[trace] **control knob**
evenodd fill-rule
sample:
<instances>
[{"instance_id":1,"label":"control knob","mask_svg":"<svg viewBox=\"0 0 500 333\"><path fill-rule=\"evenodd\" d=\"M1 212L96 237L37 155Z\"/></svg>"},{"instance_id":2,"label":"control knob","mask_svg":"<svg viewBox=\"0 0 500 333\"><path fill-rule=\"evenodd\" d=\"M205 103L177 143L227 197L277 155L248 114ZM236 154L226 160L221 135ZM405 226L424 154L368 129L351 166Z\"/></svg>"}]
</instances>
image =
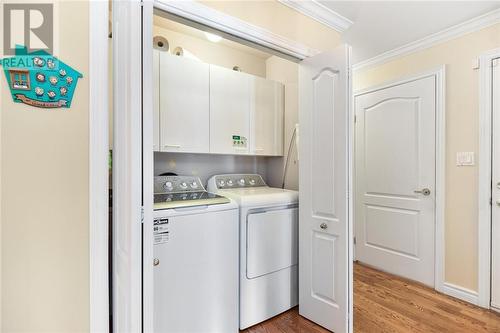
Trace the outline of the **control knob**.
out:
<instances>
[{"instance_id":1,"label":"control knob","mask_svg":"<svg viewBox=\"0 0 500 333\"><path fill-rule=\"evenodd\" d=\"M228 186L233 186L233 181L232 180L228 180L227 183Z\"/></svg>"},{"instance_id":2,"label":"control knob","mask_svg":"<svg viewBox=\"0 0 500 333\"><path fill-rule=\"evenodd\" d=\"M190 184L191 188L195 189L198 188L198 183L195 181L194 181Z\"/></svg>"},{"instance_id":3,"label":"control knob","mask_svg":"<svg viewBox=\"0 0 500 333\"><path fill-rule=\"evenodd\" d=\"M182 182L180 185L181 188L183 189L187 189L188 186L186 182Z\"/></svg>"},{"instance_id":4,"label":"control knob","mask_svg":"<svg viewBox=\"0 0 500 333\"><path fill-rule=\"evenodd\" d=\"M255 185L255 180L254 179L250 179L249 182L250 185Z\"/></svg>"},{"instance_id":5,"label":"control knob","mask_svg":"<svg viewBox=\"0 0 500 333\"><path fill-rule=\"evenodd\" d=\"M239 180L238 183L243 186L244 184L245 186L245 181L243 178Z\"/></svg>"},{"instance_id":6,"label":"control knob","mask_svg":"<svg viewBox=\"0 0 500 333\"><path fill-rule=\"evenodd\" d=\"M164 184L164 189L168 191L171 191L173 188L172 182L168 181Z\"/></svg>"}]
</instances>

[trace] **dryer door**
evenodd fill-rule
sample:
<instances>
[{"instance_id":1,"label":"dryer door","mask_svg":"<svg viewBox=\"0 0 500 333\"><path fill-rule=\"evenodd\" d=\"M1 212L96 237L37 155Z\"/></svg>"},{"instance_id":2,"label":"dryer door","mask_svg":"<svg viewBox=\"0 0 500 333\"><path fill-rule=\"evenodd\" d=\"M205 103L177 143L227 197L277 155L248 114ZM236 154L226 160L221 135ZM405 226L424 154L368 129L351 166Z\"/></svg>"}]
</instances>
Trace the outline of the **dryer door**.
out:
<instances>
[{"instance_id":1,"label":"dryer door","mask_svg":"<svg viewBox=\"0 0 500 333\"><path fill-rule=\"evenodd\" d=\"M252 279L290 267L297 264L298 260L298 207L291 207L283 209L260 210L252 212L247 215L247 235L246 239L247 243L247 257L246 278Z\"/></svg>"}]
</instances>

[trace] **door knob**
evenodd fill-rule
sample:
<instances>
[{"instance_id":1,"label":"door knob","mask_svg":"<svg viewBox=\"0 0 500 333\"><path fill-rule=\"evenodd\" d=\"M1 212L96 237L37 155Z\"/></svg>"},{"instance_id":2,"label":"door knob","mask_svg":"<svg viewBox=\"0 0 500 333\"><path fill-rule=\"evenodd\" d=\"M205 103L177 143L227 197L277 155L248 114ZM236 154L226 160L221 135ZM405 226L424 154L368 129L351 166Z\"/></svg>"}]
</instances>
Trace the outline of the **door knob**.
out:
<instances>
[{"instance_id":1,"label":"door knob","mask_svg":"<svg viewBox=\"0 0 500 333\"><path fill-rule=\"evenodd\" d=\"M430 189L426 188L425 188L421 190L415 190L414 193L418 194L422 194L426 196L429 196L431 193Z\"/></svg>"},{"instance_id":2,"label":"door knob","mask_svg":"<svg viewBox=\"0 0 500 333\"><path fill-rule=\"evenodd\" d=\"M154 266L158 266L160 262L158 258L154 258L153 263Z\"/></svg>"},{"instance_id":3,"label":"door knob","mask_svg":"<svg viewBox=\"0 0 500 333\"><path fill-rule=\"evenodd\" d=\"M324 230L328 228L326 227L328 227L326 223L321 223L320 226L320 228Z\"/></svg>"}]
</instances>

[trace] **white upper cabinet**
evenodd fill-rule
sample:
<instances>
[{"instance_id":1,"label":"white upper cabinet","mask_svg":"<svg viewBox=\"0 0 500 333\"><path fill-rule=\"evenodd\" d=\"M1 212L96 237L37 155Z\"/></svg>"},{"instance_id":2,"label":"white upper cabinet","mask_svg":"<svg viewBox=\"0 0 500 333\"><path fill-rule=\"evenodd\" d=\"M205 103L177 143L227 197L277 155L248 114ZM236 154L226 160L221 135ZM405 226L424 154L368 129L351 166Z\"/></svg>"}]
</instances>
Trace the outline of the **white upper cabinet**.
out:
<instances>
[{"instance_id":1,"label":"white upper cabinet","mask_svg":"<svg viewBox=\"0 0 500 333\"><path fill-rule=\"evenodd\" d=\"M153 151L160 151L160 117L159 102L160 104L159 97L159 83L160 77L159 66L160 58L159 51L153 48L153 81L154 79L153 86Z\"/></svg>"},{"instance_id":2,"label":"white upper cabinet","mask_svg":"<svg viewBox=\"0 0 500 333\"><path fill-rule=\"evenodd\" d=\"M209 148L209 65L198 61L168 54L160 51L160 80L159 84L160 106L160 151L167 152L209 153Z\"/></svg>"},{"instance_id":3,"label":"white upper cabinet","mask_svg":"<svg viewBox=\"0 0 500 333\"><path fill-rule=\"evenodd\" d=\"M279 155L283 155L283 138L284 104L284 88L282 84L272 81L257 77L252 78L253 84L253 94L251 118L251 153L257 155L275 156Z\"/></svg>"},{"instance_id":4,"label":"white upper cabinet","mask_svg":"<svg viewBox=\"0 0 500 333\"><path fill-rule=\"evenodd\" d=\"M250 150L249 136L250 132L251 90L251 76L246 74L217 66L210 65L210 152L224 154L248 154Z\"/></svg>"}]
</instances>

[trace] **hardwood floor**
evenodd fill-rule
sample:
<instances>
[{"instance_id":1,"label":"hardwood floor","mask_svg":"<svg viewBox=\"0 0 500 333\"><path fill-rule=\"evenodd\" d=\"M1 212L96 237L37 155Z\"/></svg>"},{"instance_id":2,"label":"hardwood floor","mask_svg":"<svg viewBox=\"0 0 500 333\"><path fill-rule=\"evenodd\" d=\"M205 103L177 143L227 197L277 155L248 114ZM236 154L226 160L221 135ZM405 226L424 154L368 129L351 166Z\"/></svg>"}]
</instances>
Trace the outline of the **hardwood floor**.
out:
<instances>
[{"instance_id":1,"label":"hardwood floor","mask_svg":"<svg viewBox=\"0 0 500 333\"><path fill-rule=\"evenodd\" d=\"M431 289L414 282L372 269L355 263L354 268L354 333L393 333L397 332L420 333L500 333L500 315L438 293ZM245 333L322 333L328 331L298 315L298 309L294 308L274 318L243 331Z\"/></svg>"}]
</instances>

